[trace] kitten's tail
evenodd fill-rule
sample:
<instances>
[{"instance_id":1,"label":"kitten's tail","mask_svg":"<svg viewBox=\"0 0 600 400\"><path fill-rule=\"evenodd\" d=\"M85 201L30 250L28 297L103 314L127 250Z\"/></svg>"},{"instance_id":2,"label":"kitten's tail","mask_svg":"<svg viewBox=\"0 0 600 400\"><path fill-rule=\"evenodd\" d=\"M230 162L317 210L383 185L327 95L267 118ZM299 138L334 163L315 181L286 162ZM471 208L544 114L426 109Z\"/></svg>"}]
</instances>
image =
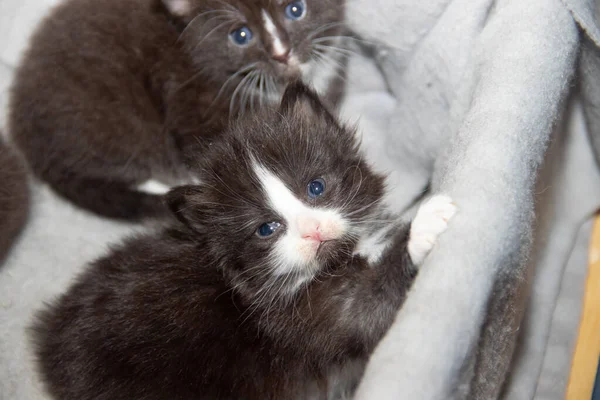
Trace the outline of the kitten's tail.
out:
<instances>
[{"instance_id":1,"label":"kitten's tail","mask_svg":"<svg viewBox=\"0 0 600 400\"><path fill-rule=\"evenodd\" d=\"M129 184L117 181L110 181L98 178L78 176L71 173L44 177L46 182L62 197L82 208L86 209L99 216L134 222L140 221L144 219L161 218L169 215L169 211L161 195L142 192L132 188Z\"/></svg>"}]
</instances>

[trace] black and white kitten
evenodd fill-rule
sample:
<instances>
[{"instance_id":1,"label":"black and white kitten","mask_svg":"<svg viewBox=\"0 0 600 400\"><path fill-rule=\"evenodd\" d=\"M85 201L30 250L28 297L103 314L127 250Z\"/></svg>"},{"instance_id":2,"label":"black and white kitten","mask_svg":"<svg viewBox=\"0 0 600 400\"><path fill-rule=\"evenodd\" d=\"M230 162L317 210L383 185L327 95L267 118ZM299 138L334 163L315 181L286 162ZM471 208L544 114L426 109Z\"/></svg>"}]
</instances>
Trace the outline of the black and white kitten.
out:
<instances>
[{"instance_id":1,"label":"black and white kitten","mask_svg":"<svg viewBox=\"0 0 600 400\"><path fill-rule=\"evenodd\" d=\"M224 129L231 115L272 103L276 106L285 84L298 78L318 86L320 92L334 104L341 94L339 80L341 59L347 52L340 48L343 32L344 0L66 0L54 9L38 28L17 70L10 100L9 132L25 155L35 175L48 183L56 192L78 205L104 216L128 219L159 216L166 212L161 196L173 185L193 181L186 166L187 155L200 155Z\"/></svg>"},{"instance_id":2,"label":"black and white kitten","mask_svg":"<svg viewBox=\"0 0 600 400\"><path fill-rule=\"evenodd\" d=\"M456 210L449 197L435 196L420 208L410 228L385 217L380 204L384 189L384 179L374 173L358 152L354 132L345 128L320 104L316 95L300 84L287 89L279 109L237 122L201 159L201 185L177 187L168 194L169 205L181 222L159 233L131 239L91 265L56 303L41 313L33 331L41 373L53 398L64 400L302 399L337 398L352 393L369 355L392 322L420 265Z\"/></svg>"}]
</instances>

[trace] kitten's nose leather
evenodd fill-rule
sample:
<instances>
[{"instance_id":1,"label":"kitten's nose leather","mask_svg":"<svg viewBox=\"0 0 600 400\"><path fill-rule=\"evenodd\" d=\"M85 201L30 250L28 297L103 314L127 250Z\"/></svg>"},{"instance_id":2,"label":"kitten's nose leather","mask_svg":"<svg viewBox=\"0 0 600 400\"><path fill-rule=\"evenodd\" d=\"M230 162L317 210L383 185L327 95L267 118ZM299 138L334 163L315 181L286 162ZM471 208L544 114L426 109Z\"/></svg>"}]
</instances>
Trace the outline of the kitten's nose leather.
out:
<instances>
[{"instance_id":1,"label":"kitten's nose leather","mask_svg":"<svg viewBox=\"0 0 600 400\"><path fill-rule=\"evenodd\" d=\"M299 225L302 239L311 239L317 241L322 242L322 233L319 222L315 220L306 219L299 221Z\"/></svg>"},{"instance_id":2,"label":"kitten's nose leather","mask_svg":"<svg viewBox=\"0 0 600 400\"><path fill-rule=\"evenodd\" d=\"M310 239L321 242L323 241L322 239L321 232L317 230L314 231L303 235L302 237L306 239Z\"/></svg>"},{"instance_id":3,"label":"kitten's nose leather","mask_svg":"<svg viewBox=\"0 0 600 400\"><path fill-rule=\"evenodd\" d=\"M283 52L277 53L273 52L271 56L272 56L272 58L278 62L286 64L288 63L290 53L290 49L286 48Z\"/></svg>"}]
</instances>

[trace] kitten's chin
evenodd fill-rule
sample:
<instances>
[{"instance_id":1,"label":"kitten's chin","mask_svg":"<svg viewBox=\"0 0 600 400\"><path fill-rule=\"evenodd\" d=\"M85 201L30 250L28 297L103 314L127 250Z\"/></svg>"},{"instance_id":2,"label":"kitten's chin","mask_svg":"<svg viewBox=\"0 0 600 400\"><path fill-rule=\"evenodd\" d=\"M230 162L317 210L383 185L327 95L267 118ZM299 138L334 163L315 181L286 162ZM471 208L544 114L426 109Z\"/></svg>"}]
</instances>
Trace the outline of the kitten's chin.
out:
<instances>
[{"instance_id":1,"label":"kitten's chin","mask_svg":"<svg viewBox=\"0 0 600 400\"><path fill-rule=\"evenodd\" d=\"M304 80L302 72L300 68L293 68L288 66L283 69L277 74L280 78L281 86L285 86L288 84L298 80Z\"/></svg>"},{"instance_id":2,"label":"kitten's chin","mask_svg":"<svg viewBox=\"0 0 600 400\"><path fill-rule=\"evenodd\" d=\"M274 75L281 86L285 86L289 83L299 80L303 79L304 71L301 64L296 57L292 56L286 64L277 63L273 67L275 73Z\"/></svg>"},{"instance_id":3,"label":"kitten's chin","mask_svg":"<svg viewBox=\"0 0 600 400\"><path fill-rule=\"evenodd\" d=\"M301 78L304 83L310 83L314 74L315 63L310 61L309 61L299 65L300 74Z\"/></svg>"},{"instance_id":4,"label":"kitten's chin","mask_svg":"<svg viewBox=\"0 0 600 400\"><path fill-rule=\"evenodd\" d=\"M317 250L315 257L317 264L321 267L318 269L323 269L338 265L342 265L347 261L352 258L352 250L355 246L350 240L330 240L322 243Z\"/></svg>"},{"instance_id":5,"label":"kitten's chin","mask_svg":"<svg viewBox=\"0 0 600 400\"><path fill-rule=\"evenodd\" d=\"M316 251L316 258L319 258L326 257L335 251L336 247L337 247L335 242L334 240L330 240L320 243L320 244Z\"/></svg>"}]
</instances>

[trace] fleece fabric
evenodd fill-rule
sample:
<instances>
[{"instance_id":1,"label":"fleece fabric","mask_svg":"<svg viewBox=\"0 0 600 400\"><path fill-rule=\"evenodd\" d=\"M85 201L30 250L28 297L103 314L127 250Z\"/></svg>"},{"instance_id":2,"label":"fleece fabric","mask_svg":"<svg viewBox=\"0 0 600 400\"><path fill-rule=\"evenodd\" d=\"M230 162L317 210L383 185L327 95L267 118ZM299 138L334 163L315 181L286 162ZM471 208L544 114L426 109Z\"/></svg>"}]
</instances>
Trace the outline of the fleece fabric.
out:
<instances>
[{"instance_id":1,"label":"fleece fabric","mask_svg":"<svg viewBox=\"0 0 600 400\"><path fill-rule=\"evenodd\" d=\"M424 266L395 323L372 358L356 398L390 398L439 399L458 398L563 399L581 299L581 285L569 282L565 269L579 229L599 205L598 173L587 134L595 140L597 131L590 122L590 100L580 92L600 93L587 87L578 68L584 42L596 51L597 28L596 7L593 1L517 0L433 1L419 4L411 1L351 1L349 17L364 41L375 45L375 63L379 64L393 101L388 118L382 122L380 113L369 119L369 106L345 109L347 116L360 113L365 132L365 146L370 155L385 154L390 158L378 164L392 176L389 203L403 211L431 181L431 190L452 195L460 210ZM568 319L557 305L565 281L571 283L573 303ZM587 76L588 81L598 81L592 70ZM409 26L410 34L404 35L402 26ZM580 282L586 274L576 273ZM585 269L584 256L579 270Z\"/></svg>"},{"instance_id":2,"label":"fleece fabric","mask_svg":"<svg viewBox=\"0 0 600 400\"><path fill-rule=\"evenodd\" d=\"M454 398L563 399L581 302L589 222L583 226L600 202L600 177L587 134L598 132L592 119L595 90L583 82L594 82L594 73L581 80L582 71L594 71L594 52L585 53L592 62L577 72L583 42L600 43L593 0L348 0L348 19L362 39L355 41L373 50L369 56L352 56L348 78L349 92L342 111L343 118L359 123L364 150L379 170L389 173L389 205L398 211L407 210L429 185L433 191L453 195L460 211L423 268L394 325L373 355L356 399L449 399ZM35 366L26 331L36 310L62 292L87 262L103 253L111 243L141 228L103 220L64 203L39 182L32 182L33 202L29 223L0 271L0 400L46 400ZM0 16L0 105L4 110L11 73L33 27L56 0L2 0Z\"/></svg>"}]
</instances>

